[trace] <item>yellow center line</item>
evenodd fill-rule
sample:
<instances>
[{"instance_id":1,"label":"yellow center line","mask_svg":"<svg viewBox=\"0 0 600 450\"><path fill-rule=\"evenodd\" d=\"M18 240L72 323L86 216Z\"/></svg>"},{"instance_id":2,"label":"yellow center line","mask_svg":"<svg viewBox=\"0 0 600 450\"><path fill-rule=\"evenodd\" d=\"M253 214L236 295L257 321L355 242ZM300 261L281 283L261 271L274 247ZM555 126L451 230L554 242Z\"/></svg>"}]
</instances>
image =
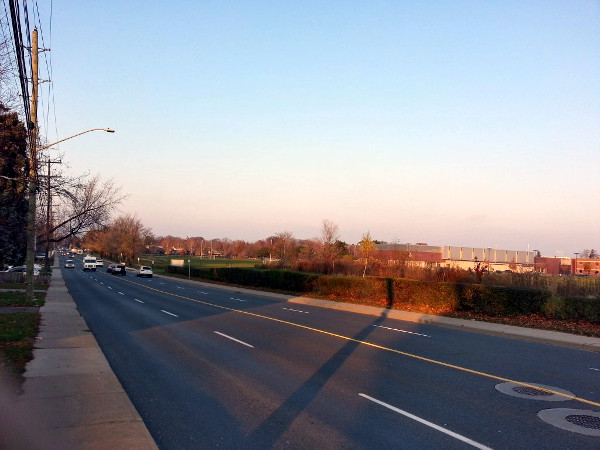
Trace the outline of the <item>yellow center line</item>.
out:
<instances>
[{"instance_id":1,"label":"yellow center line","mask_svg":"<svg viewBox=\"0 0 600 450\"><path fill-rule=\"evenodd\" d=\"M538 391L555 395L597 407L600 407L600 403L549 389L542 388L528 383L515 380L460 366L429 358L361 340L320 329L264 315L212 303L161 290L138 283L132 281L124 280L130 283L153 291L201 304L232 312L243 314L254 317L264 319L334 337L351 342L386 351L425 362L484 377L499 381L512 383L534 389Z\"/></svg>"}]
</instances>

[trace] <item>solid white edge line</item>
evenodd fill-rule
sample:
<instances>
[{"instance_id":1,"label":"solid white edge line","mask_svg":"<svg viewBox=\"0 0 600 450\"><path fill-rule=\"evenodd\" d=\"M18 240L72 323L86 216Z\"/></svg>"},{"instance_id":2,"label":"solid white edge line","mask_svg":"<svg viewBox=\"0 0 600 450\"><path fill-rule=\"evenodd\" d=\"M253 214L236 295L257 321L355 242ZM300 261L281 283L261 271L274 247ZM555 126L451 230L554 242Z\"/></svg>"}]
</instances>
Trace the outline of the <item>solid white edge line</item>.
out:
<instances>
[{"instance_id":1,"label":"solid white edge line","mask_svg":"<svg viewBox=\"0 0 600 450\"><path fill-rule=\"evenodd\" d=\"M180 317L170 312L163 310L159 310L164 313L175 317Z\"/></svg>"},{"instance_id":2,"label":"solid white edge line","mask_svg":"<svg viewBox=\"0 0 600 450\"><path fill-rule=\"evenodd\" d=\"M216 331L214 331L214 333L239 343L243 345L247 346L251 348L255 348L252 345L237 339L220 332Z\"/></svg>"},{"instance_id":3,"label":"solid white edge line","mask_svg":"<svg viewBox=\"0 0 600 450\"><path fill-rule=\"evenodd\" d=\"M430 422L426 420L395 407L384 402L371 397L362 393L357 394L362 397L387 408L393 411L403 415L418 422L430 427L466 443L483 450L491 450L491 448L456 433L437 425Z\"/></svg>"},{"instance_id":4,"label":"solid white edge line","mask_svg":"<svg viewBox=\"0 0 600 450\"><path fill-rule=\"evenodd\" d=\"M145 303L143 301L138 299L133 299L136 301L140 303Z\"/></svg>"}]
</instances>

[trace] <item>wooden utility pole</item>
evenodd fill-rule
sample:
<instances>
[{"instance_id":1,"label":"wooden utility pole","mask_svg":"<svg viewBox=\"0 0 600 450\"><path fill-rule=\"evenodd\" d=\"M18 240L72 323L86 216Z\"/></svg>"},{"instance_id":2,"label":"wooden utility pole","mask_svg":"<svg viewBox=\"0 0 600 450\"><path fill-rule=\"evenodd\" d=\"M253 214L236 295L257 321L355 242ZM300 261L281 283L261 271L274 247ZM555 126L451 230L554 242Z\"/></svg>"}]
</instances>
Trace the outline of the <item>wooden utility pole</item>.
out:
<instances>
[{"instance_id":1,"label":"wooden utility pole","mask_svg":"<svg viewBox=\"0 0 600 450\"><path fill-rule=\"evenodd\" d=\"M27 238L26 279L26 298L28 303L32 303L34 299L34 272L35 250L35 241L36 235L35 231L36 213L37 167L37 113L38 91L38 33L36 27L33 32L32 43L32 90L30 112L30 118L28 126L29 132L30 157L29 160L29 206L28 215Z\"/></svg>"}]
</instances>

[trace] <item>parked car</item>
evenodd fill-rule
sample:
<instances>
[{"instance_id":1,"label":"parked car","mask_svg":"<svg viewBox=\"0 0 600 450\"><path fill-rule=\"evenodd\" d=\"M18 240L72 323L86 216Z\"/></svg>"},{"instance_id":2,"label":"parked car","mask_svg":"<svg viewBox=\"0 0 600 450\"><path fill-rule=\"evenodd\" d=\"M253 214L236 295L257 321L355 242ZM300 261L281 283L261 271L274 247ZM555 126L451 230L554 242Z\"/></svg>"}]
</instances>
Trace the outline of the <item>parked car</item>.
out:
<instances>
[{"instance_id":1,"label":"parked car","mask_svg":"<svg viewBox=\"0 0 600 450\"><path fill-rule=\"evenodd\" d=\"M153 276L153 270L151 267L147 266L141 266L137 275L137 277L147 277L152 278Z\"/></svg>"},{"instance_id":2,"label":"parked car","mask_svg":"<svg viewBox=\"0 0 600 450\"><path fill-rule=\"evenodd\" d=\"M75 265L73 260L71 259L67 259L65 262L64 267L67 268L75 268Z\"/></svg>"},{"instance_id":3,"label":"parked car","mask_svg":"<svg viewBox=\"0 0 600 450\"><path fill-rule=\"evenodd\" d=\"M115 264L111 271L111 274L116 275L121 275L125 276L126 274L126 268L125 264L117 264L116 266Z\"/></svg>"},{"instance_id":4,"label":"parked car","mask_svg":"<svg viewBox=\"0 0 600 450\"><path fill-rule=\"evenodd\" d=\"M25 273L27 270L25 265L21 265L23 266L16 266L11 268L6 271L8 272L20 272ZM40 274L41 266L37 264L34 264L34 275L38 275Z\"/></svg>"}]
</instances>

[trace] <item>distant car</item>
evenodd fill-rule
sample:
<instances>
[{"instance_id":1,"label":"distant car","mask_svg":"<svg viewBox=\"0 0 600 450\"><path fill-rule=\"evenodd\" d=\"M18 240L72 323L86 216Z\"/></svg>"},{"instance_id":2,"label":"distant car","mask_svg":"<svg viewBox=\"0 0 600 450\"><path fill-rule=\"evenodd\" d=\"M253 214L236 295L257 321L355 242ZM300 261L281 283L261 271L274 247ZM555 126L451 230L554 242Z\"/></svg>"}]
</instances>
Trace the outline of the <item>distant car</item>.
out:
<instances>
[{"instance_id":1,"label":"distant car","mask_svg":"<svg viewBox=\"0 0 600 450\"><path fill-rule=\"evenodd\" d=\"M98 267L102 267L104 266L103 261L102 259L97 259L96 262L96 266Z\"/></svg>"},{"instance_id":2,"label":"distant car","mask_svg":"<svg viewBox=\"0 0 600 450\"><path fill-rule=\"evenodd\" d=\"M75 268L75 265L73 260L69 259L68 258L65 262L64 267L67 268Z\"/></svg>"},{"instance_id":3,"label":"distant car","mask_svg":"<svg viewBox=\"0 0 600 450\"><path fill-rule=\"evenodd\" d=\"M112 272L115 266L116 265L112 264L108 266L106 271L109 273L113 273Z\"/></svg>"},{"instance_id":4,"label":"distant car","mask_svg":"<svg viewBox=\"0 0 600 450\"><path fill-rule=\"evenodd\" d=\"M153 270L151 267L147 266L141 266L137 275L137 277L147 277L152 278L153 276Z\"/></svg>"},{"instance_id":5,"label":"distant car","mask_svg":"<svg viewBox=\"0 0 600 450\"><path fill-rule=\"evenodd\" d=\"M125 264L118 264L114 266L111 272L111 274L116 275L121 275L125 276L126 274L126 268Z\"/></svg>"}]
</instances>

